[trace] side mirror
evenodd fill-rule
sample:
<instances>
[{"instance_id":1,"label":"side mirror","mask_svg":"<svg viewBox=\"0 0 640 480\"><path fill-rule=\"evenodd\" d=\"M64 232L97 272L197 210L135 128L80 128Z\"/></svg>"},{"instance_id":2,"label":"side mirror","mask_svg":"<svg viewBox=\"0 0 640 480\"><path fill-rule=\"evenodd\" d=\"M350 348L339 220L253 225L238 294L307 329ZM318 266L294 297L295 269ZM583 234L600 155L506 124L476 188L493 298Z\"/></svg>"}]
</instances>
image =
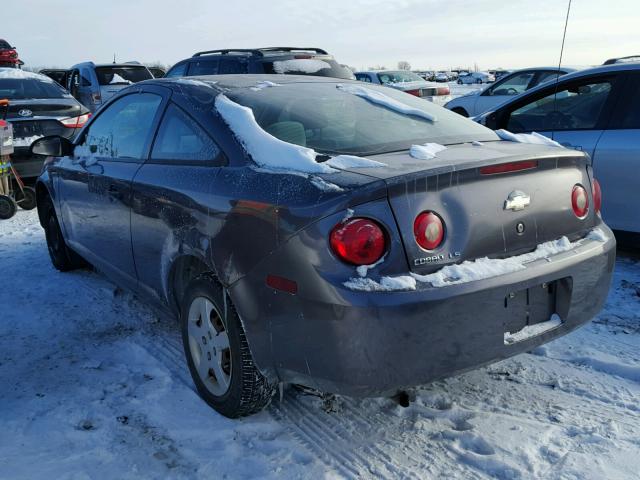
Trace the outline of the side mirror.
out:
<instances>
[{"instance_id":1,"label":"side mirror","mask_svg":"<svg viewBox=\"0 0 640 480\"><path fill-rule=\"evenodd\" d=\"M64 157L72 154L74 146L68 139L60 136L47 136L37 140L31 144L30 151L31 154L56 157Z\"/></svg>"}]
</instances>

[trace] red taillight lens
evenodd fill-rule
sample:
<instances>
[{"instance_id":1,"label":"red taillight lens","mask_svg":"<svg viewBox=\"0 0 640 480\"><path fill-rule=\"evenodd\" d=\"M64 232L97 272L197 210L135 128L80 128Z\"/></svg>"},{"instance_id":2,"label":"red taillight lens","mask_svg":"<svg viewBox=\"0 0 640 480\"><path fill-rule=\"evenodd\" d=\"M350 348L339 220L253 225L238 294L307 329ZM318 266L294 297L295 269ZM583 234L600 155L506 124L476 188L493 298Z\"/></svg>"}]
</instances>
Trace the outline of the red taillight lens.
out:
<instances>
[{"instance_id":1,"label":"red taillight lens","mask_svg":"<svg viewBox=\"0 0 640 480\"><path fill-rule=\"evenodd\" d=\"M446 86L442 87L438 87L437 90L437 95L448 95L450 94L450 90L449 86Z\"/></svg>"},{"instance_id":2,"label":"red taillight lens","mask_svg":"<svg viewBox=\"0 0 640 480\"><path fill-rule=\"evenodd\" d=\"M572 207L575 214L578 218L582 219L586 217L588 212L589 206L589 200L587 192L583 186L578 184L574 186L571 195Z\"/></svg>"},{"instance_id":3,"label":"red taillight lens","mask_svg":"<svg viewBox=\"0 0 640 480\"><path fill-rule=\"evenodd\" d=\"M419 97L421 96L421 94L420 89L416 89L412 90L405 90L405 94L406 93Z\"/></svg>"},{"instance_id":4,"label":"red taillight lens","mask_svg":"<svg viewBox=\"0 0 640 480\"><path fill-rule=\"evenodd\" d=\"M414 236L419 246L426 250L433 250L440 246L444 238L444 223L438 215L430 211L426 211L418 215L414 222Z\"/></svg>"},{"instance_id":5,"label":"red taillight lens","mask_svg":"<svg viewBox=\"0 0 640 480\"><path fill-rule=\"evenodd\" d=\"M593 179L592 186L592 192L595 212L599 214L601 211L602 199L602 195L601 188L599 182L595 179Z\"/></svg>"},{"instance_id":6,"label":"red taillight lens","mask_svg":"<svg viewBox=\"0 0 640 480\"><path fill-rule=\"evenodd\" d=\"M513 162L495 165L486 166L480 168L480 174L485 175L489 175L505 173L532 169L537 168L539 162L535 161L523 161L521 162Z\"/></svg>"},{"instance_id":7,"label":"red taillight lens","mask_svg":"<svg viewBox=\"0 0 640 480\"><path fill-rule=\"evenodd\" d=\"M357 265L371 265L378 261L386 252L387 246L385 235L382 229L377 223L372 220L363 218L353 218L344 223L340 223L334 227L330 235L330 244L333 251L338 257L346 262Z\"/></svg>"},{"instance_id":8,"label":"red taillight lens","mask_svg":"<svg viewBox=\"0 0 640 480\"><path fill-rule=\"evenodd\" d=\"M66 127L69 128L79 128L83 126L89 119L92 114L88 113L77 117L68 118L59 121Z\"/></svg>"}]
</instances>

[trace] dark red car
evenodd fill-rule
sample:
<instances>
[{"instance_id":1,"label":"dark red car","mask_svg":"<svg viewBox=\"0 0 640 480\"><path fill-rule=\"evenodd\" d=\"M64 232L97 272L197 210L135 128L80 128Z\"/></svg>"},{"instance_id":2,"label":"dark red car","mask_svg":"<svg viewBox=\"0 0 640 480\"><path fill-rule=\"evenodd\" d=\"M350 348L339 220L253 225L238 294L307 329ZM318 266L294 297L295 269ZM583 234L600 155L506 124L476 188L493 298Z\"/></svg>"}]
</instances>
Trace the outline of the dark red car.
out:
<instances>
[{"instance_id":1,"label":"dark red car","mask_svg":"<svg viewBox=\"0 0 640 480\"><path fill-rule=\"evenodd\" d=\"M17 66L19 62L18 54L15 48L6 41L0 38L0 66Z\"/></svg>"}]
</instances>

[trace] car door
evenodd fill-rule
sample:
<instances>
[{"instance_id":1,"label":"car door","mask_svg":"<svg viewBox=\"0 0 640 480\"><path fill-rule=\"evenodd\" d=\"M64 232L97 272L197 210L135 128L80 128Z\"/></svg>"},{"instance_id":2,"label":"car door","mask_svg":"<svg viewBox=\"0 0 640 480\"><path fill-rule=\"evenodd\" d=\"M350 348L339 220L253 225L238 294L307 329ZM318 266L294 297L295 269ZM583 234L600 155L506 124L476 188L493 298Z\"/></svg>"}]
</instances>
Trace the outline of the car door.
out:
<instances>
[{"instance_id":1,"label":"car door","mask_svg":"<svg viewBox=\"0 0 640 480\"><path fill-rule=\"evenodd\" d=\"M134 177L131 220L133 253L139 280L139 290L160 301L165 301L164 290L172 262L179 253L190 254L198 258L207 258L212 237L219 228L215 222L222 222L221 216L216 214L211 197L221 165L226 164L226 158L217 144L202 125L184 109L170 101L161 122L149 157Z\"/></svg>"},{"instance_id":2,"label":"car door","mask_svg":"<svg viewBox=\"0 0 640 480\"><path fill-rule=\"evenodd\" d=\"M470 116L478 115L486 111L503 103L512 97L522 93L528 89L535 76L535 71L524 71L512 74L502 78L478 95L476 96L476 100L472 107L472 111L469 112Z\"/></svg>"},{"instance_id":3,"label":"car door","mask_svg":"<svg viewBox=\"0 0 640 480\"><path fill-rule=\"evenodd\" d=\"M614 74L590 76L550 85L521 101L507 107L501 121L503 128L515 133L535 131L555 140L564 146L587 152L592 155L611 114L612 107L619 92L619 77Z\"/></svg>"},{"instance_id":4,"label":"car door","mask_svg":"<svg viewBox=\"0 0 640 480\"><path fill-rule=\"evenodd\" d=\"M628 76L623 90L614 109L609 125L602 135L597 145L593 160L594 175L599 180L603 194L602 216L610 227L619 230L640 233L640 203L638 199L638 189L640 185L640 72L632 72Z\"/></svg>"},{"instance_id":5,"label":"car door","mask_svg":"<svg viewBox=\"0 0 640 480\"><path fill-rule=\"evenodd\" d=\"M93 72L87 67L81 67L79 73L78 100L91 111L94 112L99 106L100 102L99 95L95 97L95 88L93 85L95 82Z\"/></svg>"},{"instance_id":6,"label":"car door","mask_svg":"<svg viewBox=\"0 0 640 480\"><path fill-rule=\"evenodd\" d=\"M116 99L105 107L83 132L77 142L72 156L61 159L59 177L62 219L67 238L71 246L94 265L116 280L134 288L137 282L131 244L130 218L131 184L133 177L148 154L154 130L159 118L168 90L157 86L153 92L132 92Z\"/></svg>"}]
</instances>

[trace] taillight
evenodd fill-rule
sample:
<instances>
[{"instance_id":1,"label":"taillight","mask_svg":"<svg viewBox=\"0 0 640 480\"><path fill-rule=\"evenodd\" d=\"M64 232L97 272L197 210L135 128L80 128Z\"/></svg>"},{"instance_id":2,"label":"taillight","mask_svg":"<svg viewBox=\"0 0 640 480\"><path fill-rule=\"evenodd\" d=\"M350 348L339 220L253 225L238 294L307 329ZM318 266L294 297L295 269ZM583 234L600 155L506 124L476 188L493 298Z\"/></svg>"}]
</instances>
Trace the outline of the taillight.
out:
<instances>
[{"instance_id":1,"label":"taillight","mask_svg":"<svg viewBox=\"0 0 640 480\"><path fill-rule=\"evenodd\" d=\"M73 117L65 119L59 120L63 125L68 128L79 128L83 126L88 121L92 114L88 113L87 114L81 115L77 117Z\"/></svg>"},{"instance_id":2,"label":"taillight","mask_svg":"<svg viewBox=\"0 0 640 480\"><path fill-rule=\"evenodd\" d=\"M449 86L446 86L442 87L438 87L437 90L437 95L448 95L450 94L450 90Z\"/></svg>"},{"instance_id":3,"label":"taillight","mask_svg":"<svg viewBox=\"0 0 640 480\"><path fill-rule=\"evenodd\" d=\"M444 238L444 234L445 228L442 220L435 212L427 211L418 215L414 222L414 236L419 246L426 250L433 250L440 246Z\"/></svg>"},{"instance_id":4,"label":"taillight","mask_svg":"<svg viewBox=\"0 0 640 480\"><path fill-rule=\"evenodd\" d=\"M416 89L412 90L405 90L405 94L406 93L419 97L421 96L421 94L420 89Z\"/></svg>"},{"instance_id":5,"label":"taillight","mask_svg":"<svg viewBox=\"0 0 640 480\"><path fill-rule=\"evenodd\" d=\"M538 161L531 161L511 162L502 164L486 166L479 169L481 175L489 175L513 172L518 171L534 169L538 167Z\"/></svg>"},{"instance_id":6,"label":"taillight","mask_svg":"<svg viewBox=\"0 0 640 480\"><path fill-rule=\"evenodd\" d=\"M589 200L587 192L582 185L577 184L573 188L571 196L572 206L574 213L578 218L583 219L587 216L588 211L589 207Z\"/></svg>"},{"instance_id":7,"label":"taillight","mask_svg":"<svg viewBox=\"0 0 640 480\"><path fill-rule=\"evenodd\" d=\"M338 224L333 229L330 235L330 244L333 251L339 258L346 262L357 265L370 265L376 263L385 253L387 249L387 241L382 227L372 220L364 218L353 218L345 222Z\"/></svg>"},{"instance_id":8,"label":"taillight","mask_svg":"<svg viewBox=\"0 0 640 480\"><path fill-rule=\"evenodd\" d=\"M595 212L599 214L601 212L602 198L602 194L600 185L598 181L594 178L592 184L592 192Z\"/></svg>"}]
</instances>

